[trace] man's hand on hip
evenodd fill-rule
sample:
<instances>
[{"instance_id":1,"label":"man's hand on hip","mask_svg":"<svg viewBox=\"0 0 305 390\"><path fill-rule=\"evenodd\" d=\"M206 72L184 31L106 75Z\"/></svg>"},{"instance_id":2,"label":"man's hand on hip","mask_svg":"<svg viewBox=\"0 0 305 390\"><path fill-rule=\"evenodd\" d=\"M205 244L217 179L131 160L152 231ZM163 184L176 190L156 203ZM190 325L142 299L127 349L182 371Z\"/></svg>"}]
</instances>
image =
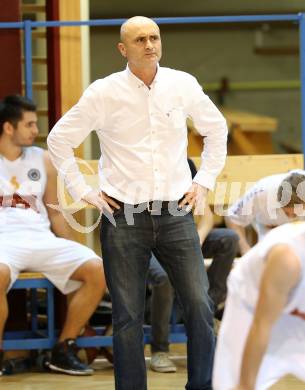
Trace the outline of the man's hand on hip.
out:
<instances>
[{"instance_id":1,"label":"man's hand on hip","mask_svg":"<svg viewBox=\"0 0 305 390\"><path fill-rule=\"evenodd\" d=\"M111 214L113 214L113 209L120 209L120 206L111 198L106 194L104 192L100 192L93 190L84 196L82 200L83 200L99 209L99 210L103 212L107 211Z\"/></svg>"},{"instance_id":2,"label":"man's hand on hip","mask_svg":"<svg viewBox=\"0 0 305 390\"><path fill-rule=\"evenodd\" d=\"M180 202L179 207L183 207L183 206L187 205L187 209L190 210L194 207L194 214L197 215L204 215L207 200L208 190L206 187L204 187L197 183L193 183L189 190L186 193L182 201Z\"/></svg>"}]
</instances>

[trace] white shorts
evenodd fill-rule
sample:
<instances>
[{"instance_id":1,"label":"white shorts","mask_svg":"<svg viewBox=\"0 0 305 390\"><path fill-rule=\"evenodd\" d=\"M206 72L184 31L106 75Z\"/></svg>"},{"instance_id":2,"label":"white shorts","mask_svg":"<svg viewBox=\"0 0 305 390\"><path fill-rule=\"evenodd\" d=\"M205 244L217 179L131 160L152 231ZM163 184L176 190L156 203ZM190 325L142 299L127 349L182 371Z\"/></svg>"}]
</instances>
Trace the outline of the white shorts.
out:
<instances>
[{"instance_id":1,"label":"white shorts","mask_svg":"<svg viewBox=\"0 0 305 390\"><path fill-rule=\"evenodd\" d=\"M256 382L255 390L263 390L267 389L287 374L293 374L301 380L305 381L305 321L295 316L287 314L283 314L273 327L267 351L262 361L258 374ZM245 344L253 318L253 311L247 307L237 294L229 293L222 322L218 336L217 341L213 373L213 390L231 390L238 385L243 352Z\"/></svg>"},{"instance_id":2,"label":"white shorts","mask_svg":"<svg viewBox=\"0 0 305 390\"><path fill-rule=\"evenodd\" d=\"M76 269L89 260L94 259L102 260L94 251L85 246L73 241L57 237L50 231L37 232L35 231L29 232L0 233L0 263L7 265L10 269L11 273L11 281L9 290L21 271L36 272L43 273L62 293L67 294L77 289L81 286L81 282L69 279Z\"/></svg>"}]
</instances>

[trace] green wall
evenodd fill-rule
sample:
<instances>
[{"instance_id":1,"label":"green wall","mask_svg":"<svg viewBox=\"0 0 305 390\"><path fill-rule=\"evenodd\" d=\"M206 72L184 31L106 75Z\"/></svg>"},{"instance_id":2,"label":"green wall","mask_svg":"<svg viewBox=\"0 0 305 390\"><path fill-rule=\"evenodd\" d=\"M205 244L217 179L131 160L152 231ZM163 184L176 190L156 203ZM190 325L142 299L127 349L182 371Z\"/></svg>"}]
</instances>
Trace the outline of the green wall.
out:
<instances>
[{"instance_id":1,"label":"green wall","mask_svg":"<svg viewBox=\"0 0 305 390\"><path fill-rule=\"evenodd\" d=\"M219 96L209 88L211 83L218 83L225 76L230 82L280 81L299 80L299 55L260 55L255 53L255 48L262 39L263 47L298 47L298 27L292 23L261 25L263 24L252 24L208 25L191 25L161 26L163 46L163 54L161 65L183 70L195 75L217 105ZM305 1L229 1L169 1L142 2L104 1L91 0L91 18L127 17L137 14L154 16L202 15L276 13L295 13L305 9ZM295 88L274 90L252 90L229 91L225 97L224 104L229 107L277 117L279 121L279 130L274 136L274 143L277 150L281 150L281 140L288 140L292 145L300 141L300 111L299 90ZM91 79L94 80L125 68L125 62L116 49L119 35L119 27L93 27L90 31L91 59ZM94 141L93 158L98 158L99 152Z\"/></svg>"}]
</instances>

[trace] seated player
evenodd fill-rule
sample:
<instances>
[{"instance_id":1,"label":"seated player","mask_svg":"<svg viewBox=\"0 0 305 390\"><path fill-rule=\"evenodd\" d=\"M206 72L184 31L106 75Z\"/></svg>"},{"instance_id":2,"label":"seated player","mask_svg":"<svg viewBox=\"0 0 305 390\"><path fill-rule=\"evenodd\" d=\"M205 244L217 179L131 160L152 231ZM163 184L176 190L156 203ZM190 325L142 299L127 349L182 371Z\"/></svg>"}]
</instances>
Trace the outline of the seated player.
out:
<instances>
[{"instance_id":1,"label":"seated player","mask_svg":"<svg viewBox=\"0 0 305 390\"><path fill-rule=\"evenodd\" d=\"M42 272L64 295L76 290L69 304L65 322L57 344L53 347L50 365L51 370L74 375L90 375L94 371L79 360L75 348L75 340L101 300L106 287L102 261L92 250L74 241L72 231L61 213L48 206L57 204L57 172L53 167L47 152L40 148L32 146L38 133L36 108L31 100L17 95L12 95L5 98L0 104L0 366L0 376L2 371L3 352L2 343L4 327L8 316L7 293L21 271Z\"/></svg>"},{"instance_id":2,"label":"seated player","mask_svg":"<svg viewBox=\"0 0 305 390\"><path fill-rule=\"evenodd\" d=\"M305 182L305 172L301 170L296 170L288 173L278 174L265 177L260 180L256 183L238 200L229 208L226 219L226 224L238 234L239 238L239 249L242 256L252 247L247 239L246 234L245 227L251 225L257 233L259 241L263 238L268 231L275 227L291 221L297 219L303 218L303 215L293 208L296 202L302 202L305 198L300 200L299 195L297 191L299 184Z\"/></svg>"}]
</instances>

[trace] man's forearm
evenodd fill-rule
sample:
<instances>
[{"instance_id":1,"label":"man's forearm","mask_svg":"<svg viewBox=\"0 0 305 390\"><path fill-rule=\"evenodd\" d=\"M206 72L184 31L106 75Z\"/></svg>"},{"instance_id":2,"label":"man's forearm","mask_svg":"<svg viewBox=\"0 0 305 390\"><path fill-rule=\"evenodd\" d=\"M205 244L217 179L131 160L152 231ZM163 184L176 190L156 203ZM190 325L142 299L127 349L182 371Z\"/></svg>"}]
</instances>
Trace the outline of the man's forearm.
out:
<instances>
[{"instance_id":1,"label":"man's forearm","mask_svg":"<svg viewBox=\"0 0 305 390\"><path fill-rule=\"evenodd\" d=\"M201 228L200 229L198 225L197 227L197 232L199 236L200 244L202 245L204 242L206 238L210 232L212 228L212 225L211 227L205 226L204 226Z\"/></svg>"},{"instance_id":2,"label":"man's forearm","mask_svg":"<svg viewBox=\"0 0 305 390\"><path fill-rule=\"evenodd\" d=\"M201 246L212 229L214 224L214 221L213 214L209 206L207 205L204 212L204 215L197 216L196 223L197 221L197 230L199 237Z\"/></svg>"},{"instance_id":3,"label":"man's forearm","mask_svg":"<svg viewBox=\"0 0 305 390\"><path fill-rule=\"evenodd\" d=\"M85 109L80 109L73 107L65 115L54 127L49 134L47 140L49 155L55 168L58 170L59 185L64 185L75 201L79 201L84 195L88 193L91 189L86 183L82 174L81 173L75 157L74 150L76 148L81 144L89 133L90 125L81 114ZM86 119L90 115L86 115ZM90 110L88 106L87 111Z\"/></svg>"},{"instance_id":4,"label":"man's forearm","mask_svg":"<svg viewBox=\"0 0 305 390\"><path fill-rule=\"evenodd\" d=\"M84 195L88 193L91 189L91 187L87 185L83 176L80 171L74 155L73 149L70 145L61 143L57 144L55 141L55 137L50 133L48 140L48 145L49 155L52 161L54 166L58 172L58 186L66 187L66 188L74 200L77 201L81 200Z\"/></svg>"},{"instance_id":5,"label":"man's forearm","mask_svg":"<svg viewBox=\"0 0 305 390\"><path fill-rule=\"evenodd\" d=\"M238 225L230 220L230 218L226 217L225 220L226 226L236 232L239 238L239 247L241 255L243 255L250 250L251 246L249 244L247 240L246 235L245 227Z\"/></svg>"},{"instance_id":6,"label":"man's forearm","mask_svg":"<svg viewBox=\"0 0 305 390\"><path fill-rule=\"evenodd\" d=\"M249 390L254 390L257 376L263 357L266 351L270 335L271 328L269 324L266 323L266 321L257 321L252 324L244 349L241 367L240 377L240 381L239 385L243 388Z\"/></svg>"}]
</instances>

